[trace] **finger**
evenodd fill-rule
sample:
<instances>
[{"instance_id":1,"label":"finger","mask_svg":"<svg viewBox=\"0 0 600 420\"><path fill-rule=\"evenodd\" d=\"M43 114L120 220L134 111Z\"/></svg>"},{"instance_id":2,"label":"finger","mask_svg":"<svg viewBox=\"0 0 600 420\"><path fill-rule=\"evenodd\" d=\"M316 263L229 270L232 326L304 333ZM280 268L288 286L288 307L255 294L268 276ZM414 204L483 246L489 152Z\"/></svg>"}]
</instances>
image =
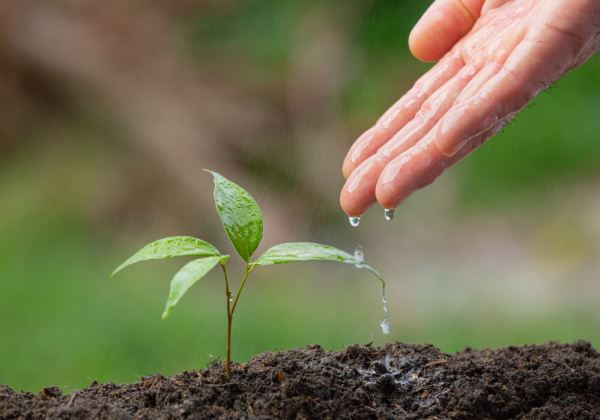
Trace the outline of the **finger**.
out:
<instances>
[{"instance_id":1,"label":"finger","mask_svg":"<svg viewBox=\"0 0 600 420\"><path fill-rule=\"evenodd\" d=\"M376 185L376 201L385 208L395 208L415 191L430 184L446 170L466 156L499 131L509 120L498 122L498 123L487 131L471 139L466 147L451 158L442 154L435 144L433 136L429 138L397 157L385 167Z\"/></svg>"},{"instance_id":2,"label":"finger","mask_svg":"<svg viewBox=\"0 0 600 420\"><path fill-rule=\"evenodd\" d=\"M424 14L415 26L409 36L409 48L415 57L423 61L434 61L439 59L452 48L454 44L469 32L480 15L484 0L436 0Z\"/></svg>"},{"instance_id":3,"label":"finger","mask_svg":"<svg viewBox=\"0 0 600 420\"><path fill-rule=\"evenodd\" d=\"M464 63L458 54L452 54L438 63L415 83L412 89L383 114L376 124L357 139L350 149L344 161L342 169L343 175L347 178L358 165L371 156L415 115L425 100L450 79L463 67Z\"/></svg>"},{"instance_id":4,"label":"finger","mask_svg":"<svg viewBox=\"0 0 600 420\"><path fill-rule=\"evenodd\" d=\"M378 152L366 160L353 171L342 189L340 196L340 203L343 210L350 216L358 216L365 212L376 200L375 189L380 173L391 160L415 144L434 127L437 122L447 111L452 105L460 93L478 71L473 66L467 65L453 78L431 96L423 105L412 120L401 129L390 141L380 148Z\"/></svg>"},{"instance_id":5,"label":"finger","mask_svg":"<svg viewBox=\"0 0 600 420\"><path fill-rule=\"evenodd\" d=\"M451 107L459 96L461 96L464 89L469 86L473 79L478 76L478 69L472 65L467 65L458 72L456 76L445 84L429 98L425 101L420 109L415 115L413 119L399 131L384 145L379 149L378 154L385 156L390 160L399 154L411 147L432 129L435 125Z\"/></svg>"},{"instance_id":6,"label":"finger","mask_svg":"<svg viewBox=\"0 0 600 420\"><path fill-rule=\"evenodd\" d=\"M421 109L410 122L405 125L396 135L380 148L377 154L377 158L370 158L369 165L361 168L356 175L352 175L346 191L342 190L341 201L343 208L357 215L363 212L376 201L375 189L380 174L388 163L428 135L431 130L435 132L437 122L446 119L446 114L452 114L454 108L464 106L460 104L471 103L473 98L498 73L507 59L525 35L522 31L514 31L509 28L509 35L502 37L503 42L499 44L492 41L488 43L493 49L487 56L489 61L480 69L476 68L483 63L475 60L476 65L467 65L450 81L432 95L424 104ZM478 132L484 131L496 121L495 119Z\"/></svg>"},{"instance_id":7,"label":"finger","mask_svg":"<svg viewBox=\"0 0 600 420\"><path fill-rule=\"evenodd\" d=\"M424 139L388 164L382 172L376 186L376 200L388 209L397 205L417 189L427 185L440 175L445 169L460 160L502 127L539 92L553 82L568 69L577 49L577 39L566 36L559 31L550 31L528 34L514 49L498 72L487 81L472 97L453 107L427 135Z\"/></svg>"}]
</instances>

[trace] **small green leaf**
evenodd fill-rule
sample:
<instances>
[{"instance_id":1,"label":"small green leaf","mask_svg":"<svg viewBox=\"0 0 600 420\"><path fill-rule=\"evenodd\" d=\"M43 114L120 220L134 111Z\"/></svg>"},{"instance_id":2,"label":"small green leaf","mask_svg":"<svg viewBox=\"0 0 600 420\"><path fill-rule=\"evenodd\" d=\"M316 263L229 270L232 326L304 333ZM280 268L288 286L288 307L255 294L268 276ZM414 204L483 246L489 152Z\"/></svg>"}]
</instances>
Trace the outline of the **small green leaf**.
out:
<instances>
[{"instance_id":1,"label":"small green leaf","mask_svg":"<svg viewBox=\"0 0 600 420\"><path fill-rule=\"evenodd\" d=\"M213 175L215 187L214 192L214 198L218 214L222 222L228 236L231 242L238 253L247 263L261 241L263 232L263 221L261 213L257 203L248 192L236 184L230 181L218 173L206 170Z\"/></svg>"},{"instance_id":2,"label":"small green leaf","mask_svg":"<svg viewBox=\"0 0 600 420\"><path fill-rule=\"evenodd\" d=\"M331 246L307 242L298 242L296 243L285 243L274 246L263 253L258 259L251 263L251 266L281 264L293 262L308 261L331 261L352 264L358 267L366 269L374 274L383 284L383 278L377 270L348 253Z\"/></svg>"},{"instance_id":3,"label":"small green leaf","mask_svg":"<svg viewBox=\"0 0 600 420\"><path fill-rule=\"evenodd\" d=\"M194 260L186 264L173 278L171 282L169 296L162 317L164 319L169 315L172 309L186 292L192 286L203 277L219 263L225 263L229 258L228 254L223 256L212 256Z\"/></svg>"},{"instance_id":4,"label":"small green leaf","mask_svg":"<svg viewBox=\"0 0 600 420\"><path fill-rule=\"evenodd\" d=\"M207 242L197 238L185 236L175 236L161 239L148 244L120 265L111 275L114 275L126 267L135 263L143 261L168 258L182 256L217 256L221 254L216 247Z\"/></svg>"}]
</instances>

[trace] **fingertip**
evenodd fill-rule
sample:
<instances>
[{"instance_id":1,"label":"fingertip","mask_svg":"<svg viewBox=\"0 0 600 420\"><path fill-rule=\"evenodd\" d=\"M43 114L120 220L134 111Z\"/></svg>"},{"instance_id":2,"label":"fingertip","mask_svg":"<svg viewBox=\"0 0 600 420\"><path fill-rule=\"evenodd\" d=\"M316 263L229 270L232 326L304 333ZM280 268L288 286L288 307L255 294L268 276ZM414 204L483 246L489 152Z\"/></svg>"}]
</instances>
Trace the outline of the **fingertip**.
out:
<instances>
[{"instance_id":1,"label":"fingertip","mask_svg":"<svg viewBox=\"0 0 600 420\"><path fill-rule=\"evenodd\" d=\"M409 48L411 52L417 59L427 62L439 60L445 54L465 35L469 32L475 23L474 19L478 16L471 12L461 1L453 0L438 0L428 9L414 27L409 36Z\"/></svg>"},{"instance_id":2,"label":"fingertip","mask_svg":"<svg viewBox=\"0 0 600 420\"><path fill-rule=\"evenodd\" d=\"M375 186L383 163L376 159L372 158L364 162L357 168L352 173L346 181L340 193L340 205L345 213L349 216L360 216L370 207L376 202L375 195Z\"/></svg>"},{"instance_id":3,"label":"fingertip","mask_svg":"<svg viewBox=\"0 0 600 420\"><path fill-rule=\"evenodd\" d=\"M413 192L430 184L443 172L447 165L447 160L437 149L432 138L425 138L418 144L393 160L384 168L377 182L375 190L375 195L378 203L387 208L392 208L396 207L410 196Z\"/></svg>"},{"instance_id":4,"label":"fingertip","mask_svg":"<svg viewBox=\"0 0 600 420\"><path fill-rule=\"evenodd\" d=\"M400 165L396 162L392 162L382 172L375 188L376 202L384 208L395 208L403 201L402 192L403 190L395 179L394 172L398 172Z\"/></svg>"},{"instance_id":5,"label":"fingertip","mask_svg":"<svg viewBox=\"0 0 600 420\"><path fill-rule=\"evenodd\" d=\"M345 187L340 194L340 206L342 210L347 216L352 217L358 217L365 213L366 211L373 203L360 202L353 198L348 193Z\"/></svg>"},{"instance_id":6,"label":"fingertip","mask_svg":"<svg viewBox=\"0 0 600 420\"><path fill-rule=\"evenodd\" d=\"M377 192L377 202L382 208L387 209L391 208L394 209L398 207L400 203L404 200L400 200L393 199L391 195L383 191L378 189Z\"/></svg>"},{"instance_id":7,"label":"fingertip","mask_svg":"<svg viewBox=\"0 0 600 420\"><path fill-rule=\"evenodd\" d=\"M430 38L422 33L421 27L417 24L409 34L408 43L409 50L414 57L420 61L428 63L438 61L443 56L446 51L442 51L435 42L431 42Z\"/></svg>"}]
</instances>

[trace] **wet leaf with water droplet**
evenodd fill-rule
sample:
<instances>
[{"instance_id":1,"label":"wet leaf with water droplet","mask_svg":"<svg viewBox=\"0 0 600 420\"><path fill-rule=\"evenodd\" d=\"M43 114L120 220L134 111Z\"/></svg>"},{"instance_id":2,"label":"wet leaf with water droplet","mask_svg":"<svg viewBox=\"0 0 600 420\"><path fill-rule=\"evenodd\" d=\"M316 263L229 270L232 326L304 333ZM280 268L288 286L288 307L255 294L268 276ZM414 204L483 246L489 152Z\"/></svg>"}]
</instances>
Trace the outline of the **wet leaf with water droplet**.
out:
<instances>
[{"instance_id":1,"label":"wet leaf with water droplet","mask_svg":"<svg viewBox=\"0 0 600 420\"><path fill-rule=\"evenodd\" d=\"M263 232L263 219L258 205L249 193L239 186L216 172L206 170L213 175L215 187L214 192L214 198L217 210L229 239L237 252L247 263L261 241Z\"/></svg>"},{"instance_id":2,"label":"wet leaf with water droplet","mask_svg":"<svg viewBox=\"0 0 600 420\"><path fill-rule=\"evenodd\" d=\"M192 286L203 277L219 263L225 263L229 258L228 254L197 259L190 262L183 267L173 278L171 282L169 296L162 317L164 319L169 315L172 309L186 292Z\"/></svg>"},{"instance_id":3,"label":"wet leaf with water droplet","mask_svg":"<svg viewBox=\"0 0 600 420\"><path fill-rule=\"evenodd\" d=\"M298 242L296 243L285 243L274 246L266 251L255 261L251 263L251 266L280 264L304 261L331 261L351 264L366 269L371 272L384 284L383 278L377 270L366 264L360 259L346 252L331 246L307 242Z\"/></svg>"},{"instance_id":4,"label":"wet leaf with water droplet","mask_svg":"<svg viewBox=\"0 0 600 420\"><path fill-rule=\"evenodd\" d=\"M112 274L113 275L117 273L126 267L135 263L144 261L184 256L219 256L220 252L212 244L197 238L186 236L177 236L160 239L145 246L119 266Z\"/></svg>"}]
</instances>

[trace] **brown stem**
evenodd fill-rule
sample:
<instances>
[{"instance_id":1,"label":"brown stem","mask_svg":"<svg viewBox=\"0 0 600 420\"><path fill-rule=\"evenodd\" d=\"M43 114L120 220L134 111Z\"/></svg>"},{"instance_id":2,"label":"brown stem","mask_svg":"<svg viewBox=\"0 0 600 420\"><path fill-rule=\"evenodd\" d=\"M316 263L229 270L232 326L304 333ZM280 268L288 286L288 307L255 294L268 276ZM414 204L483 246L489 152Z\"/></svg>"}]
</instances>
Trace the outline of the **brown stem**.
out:
<instances>
[{"instance_id":1,"label":"brown stem","mask_svg":"<svg viewBox=\"0 0 600 420\"><path fill-rule=\"evenodd\" d=\"M253 266L246 264L245 272L232 304L232 294L229 286L228 277L225 265L221 264L223 271L225 281L227 313L227 325L226 348L226 357L225 368L227 376L230 380L232 375L231 368L231 336L232 324L234 312L249 274L252 270Z\"/></svg>"},{"instance_id":2,"label":"brown stem","mask_svg":"<svg viewBox=\"0 0 600 420\"><path fill-rule=\"evenodd\" d=\"M228 379L231 379L232 375L231 368L231 337L232 317L228 315L227 330L226 355L226 359L225 368Z\"/></svg>"},{"instance_id":3,"label":"brown stem","mask_svg":"<svg viewBox=\"0 0 600 420\"><path fill-rule=\"evenodd\" d=\"M231 332L232 322L231 297L232 295L229 286L227 271L225 265L226 264L221 264L224 276L225 284L226 297L227 319L226 351L226 357L225 368L227 376L230 380L232 375L231 370Z\"/></svg>"}]
</instances>

